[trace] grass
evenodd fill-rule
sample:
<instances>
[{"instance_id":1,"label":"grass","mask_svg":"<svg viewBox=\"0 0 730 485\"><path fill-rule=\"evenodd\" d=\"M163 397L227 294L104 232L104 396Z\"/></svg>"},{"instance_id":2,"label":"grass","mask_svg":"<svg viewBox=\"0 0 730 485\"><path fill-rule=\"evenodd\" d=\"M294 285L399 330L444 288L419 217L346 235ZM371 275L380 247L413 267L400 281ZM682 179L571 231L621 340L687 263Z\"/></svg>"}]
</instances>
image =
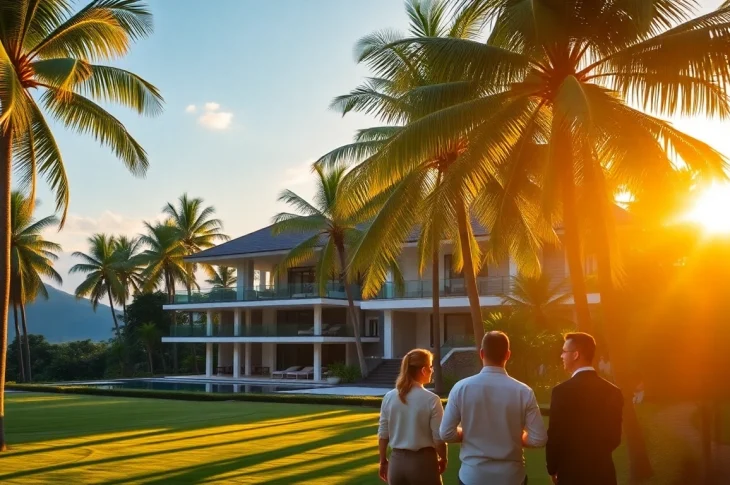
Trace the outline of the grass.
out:
<instances>
[{"instance_id":1,"label":"grass","mask_svg":"<svg viewBox=\"0 0 730 485\"><path fill-rule=\"evenodd\" d=\"M224 483L275 483L378 484L377 471L377 410L319 405L241 402L199 402L72 395L55 395L21 393L7 395L7 437L12 449L2 457L0 484L67 483L110 484L133 483L145 484ZM666 478L676 470L677 439L651 425L647 438L661 474L652 483L665 485L673 482ZM548 484L542 450L530 450L526 453L527 467L531 485ZM451 446L449 468L444 477L444 483L455 483L458 470L458 446ZM626 483L626 453L622 448L615 455L622 483Z\"/></svg>"}]
</instances>

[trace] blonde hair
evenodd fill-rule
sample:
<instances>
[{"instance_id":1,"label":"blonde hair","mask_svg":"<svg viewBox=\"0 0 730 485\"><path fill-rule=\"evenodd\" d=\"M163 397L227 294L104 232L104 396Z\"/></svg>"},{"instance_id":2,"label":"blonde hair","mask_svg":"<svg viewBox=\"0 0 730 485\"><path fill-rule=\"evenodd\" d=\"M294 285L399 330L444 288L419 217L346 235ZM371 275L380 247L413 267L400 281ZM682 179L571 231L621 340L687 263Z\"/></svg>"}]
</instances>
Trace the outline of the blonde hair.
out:
<instances>
[{"instance_id":1,"label":"blonde hair","mask_svg":"<svg viewBox=\"0 0 730 485\"><path fill-rule=\"evenodd\" d=\"M433 354L429 351L424 349L413 349L406 354L402 361L399 375L396 381L396 387L400 400L407 405L406 397L416 382L416 377L421 371L425 367L432 365Z\"/></svg>"}]
</instances>

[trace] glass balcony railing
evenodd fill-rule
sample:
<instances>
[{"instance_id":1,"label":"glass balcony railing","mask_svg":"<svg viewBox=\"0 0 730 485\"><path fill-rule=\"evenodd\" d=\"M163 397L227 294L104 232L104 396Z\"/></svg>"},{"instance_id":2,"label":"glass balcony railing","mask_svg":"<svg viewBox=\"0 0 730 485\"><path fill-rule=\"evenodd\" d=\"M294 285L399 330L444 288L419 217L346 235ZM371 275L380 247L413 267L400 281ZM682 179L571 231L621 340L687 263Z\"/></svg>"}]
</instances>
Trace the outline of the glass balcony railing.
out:
<instances>
[{"instance_id":1,"label":"glass balcony railing","mask_svg":"<svg viewBox=\"0 0 730 485\"><path fill-rule=\"evenodd\" d=\"M376 297L376 299L421 298L431 298L433 294L431 280L419 280L415 281L405 281L403 289L398 289L394 283L385 283ZM494 277L483 277L477 278L477 289L480 296L499 296L509 293L511 285L511 277L505 276L498 276ZM452 278L450 279L444 279L439 281L439 293L441 297L463 297L467 296L466 285L464 278Z\"/></svg>"},{"instance_id":2,"label":"glass balcony railing","mask_svg":"<svg viewBox=\"0 0 730 485\"><path fill-rule=\"evenodd\" d=\"M345 323L339 324L323 324L321 332L315 333L314 324L282 323L275 324L254 324L247 328L245 325L241 325L239 335L235 335L233 324L213 324L212 329L212 337L231 337L235 336L248 337L309 337L313 336L334 337L352 337L353 333L350 325ZM200 337L207 336L207 324L197 324L193 326L183 324L171 327L170 336L175 337Z\"/></svg>"},{"instance_id":3,"label":"glass balcony railing","mask_svg":"<svg viewBox=\"0 0 730 485\"><path fill-rule=\"evenodd\" d=\"M316 284L265 285L243 290L241 295L237 289L224 289L218 288L193 290L190 295L184 290L176 292L174 302L178 304L197 303L210 303L244 301L301 299L306 298L325 298L345 300L347 298L344 285L336 282L326 284L324 291L320 295ZM356 285L351 285L353 298L359 300L361 293L360 287Z\"/></svg>"}]
</instances>

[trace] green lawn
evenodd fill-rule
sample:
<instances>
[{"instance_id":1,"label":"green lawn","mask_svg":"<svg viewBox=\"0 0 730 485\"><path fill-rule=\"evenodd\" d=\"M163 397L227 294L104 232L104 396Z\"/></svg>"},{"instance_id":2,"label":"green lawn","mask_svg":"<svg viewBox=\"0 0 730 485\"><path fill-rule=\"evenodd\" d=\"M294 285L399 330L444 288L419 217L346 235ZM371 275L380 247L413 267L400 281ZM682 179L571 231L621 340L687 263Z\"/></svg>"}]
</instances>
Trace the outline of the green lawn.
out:
<instances>
[{"instance_id":1,"label":"green lawn","mask_svg":"<svg viewBox=\"0 0 730 485\"><path fill-rule=\"evenodd\" d=\"M234 402L199 402L65 395L9 394L7 404L7 435L12 450L1 458L0 483L63 483L108 484L133 483L147 484L170 483L276 483L377 484L377 410L328 406ZM671 484L667 478L678 466L673 454L681 448L671 436L650 426L648 438L662 475L651 483ZM544 468L544 453L540 449L527 452L527 465L531 485L549 484ZM445 484L455 483L458 466L458 447L452 446ZM625 476L625 451L619 449L616 456L621 475Z\"/></svg>"}]
</instances>

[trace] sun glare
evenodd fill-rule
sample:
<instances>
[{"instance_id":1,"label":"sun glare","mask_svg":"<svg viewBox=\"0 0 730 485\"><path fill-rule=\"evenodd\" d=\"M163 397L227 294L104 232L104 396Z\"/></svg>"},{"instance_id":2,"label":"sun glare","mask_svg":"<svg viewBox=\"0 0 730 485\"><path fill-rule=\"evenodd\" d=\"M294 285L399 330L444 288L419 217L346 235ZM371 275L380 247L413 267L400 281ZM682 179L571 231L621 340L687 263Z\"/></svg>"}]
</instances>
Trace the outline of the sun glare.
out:
<instances>
[{"instance_id":1,"label":"sun glare","mask_svg":"<svg viewBox=\"0 0 730 485\"><path fill-rule=\"evenodd\" d=\"M694 207L687 214L687 219L701 225L708 233L715 233L730 234L730 184L721 184L713 183L712 185L703 190L696 200Z\"/></svg>"}]
</instances>

